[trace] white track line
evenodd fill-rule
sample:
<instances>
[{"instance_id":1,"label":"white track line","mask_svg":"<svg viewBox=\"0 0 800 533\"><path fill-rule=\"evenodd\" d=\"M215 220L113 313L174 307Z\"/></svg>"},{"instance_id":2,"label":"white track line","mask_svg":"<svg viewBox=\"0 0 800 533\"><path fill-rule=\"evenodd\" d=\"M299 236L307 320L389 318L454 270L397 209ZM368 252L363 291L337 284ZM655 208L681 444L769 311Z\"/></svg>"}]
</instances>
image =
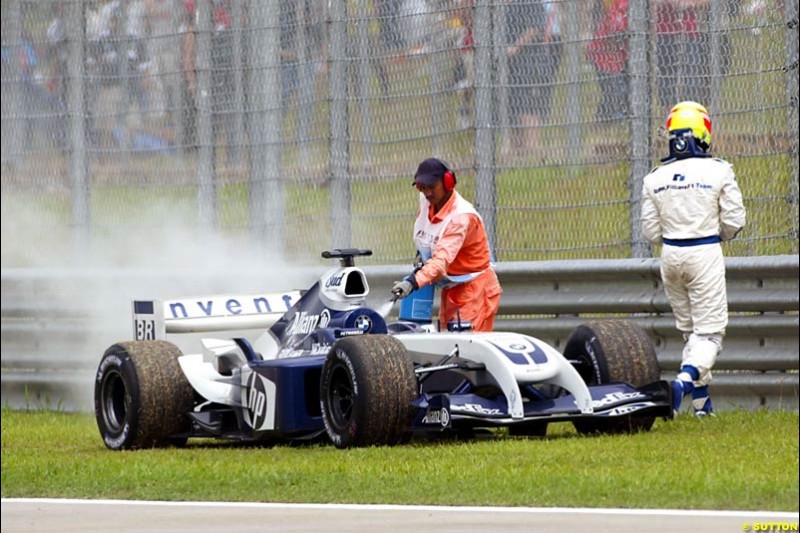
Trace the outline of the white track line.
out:
<instances>
[{"instance_id":1,"label":"white track line","mask_svg":"<svg viewBox=\"0 0 800 533\"><path fill-rule=\"evenodd\" d=\"M581 514L647 516L686 516L709 517L756 517L760 516L798 520L800 512L784 512L732 510L636 509L590 508L569 508L559 507L549 508L525 507L436 506L425 505L345 504L283 503L190 501L150 501L128 500L96 500L33 498L1 498L0 503L32 503L86 505L114 505L147 506L247 508L287 509L344 510L380 511L411 511L477 513L540 514Z\"/></svg>"}]
</instances>

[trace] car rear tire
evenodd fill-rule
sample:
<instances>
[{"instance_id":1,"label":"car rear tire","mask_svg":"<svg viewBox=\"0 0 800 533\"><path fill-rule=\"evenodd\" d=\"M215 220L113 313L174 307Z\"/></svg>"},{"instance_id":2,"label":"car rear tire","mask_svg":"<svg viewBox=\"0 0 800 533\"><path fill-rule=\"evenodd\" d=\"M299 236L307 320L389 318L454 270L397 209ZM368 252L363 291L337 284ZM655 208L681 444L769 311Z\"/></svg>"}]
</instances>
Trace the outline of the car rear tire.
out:
<instances>
[{"instance_id":1,"label":"car rear tire","mask_svg":"<svg viewBox=\"0 0 800 533\"><path fill-rule=\"evenodd\" d=\"M96 376L94 394L95 416L100 433L106 446L114 450L133 449L185 444L190 425L190 421L187 415L193 407L194 391L180 369L178 359L182 354L176 346L167 341L134 341L115 344L108 348L102 358Z\"/></svg>"},{"instance_id":2,"label":"car rear tire","mask_svg":"<svg viewBox=\"0 0 800 533\"><path fill-rule=\"evenodd\" d=\"M576 367L586 383L590 385L624 382L637 387L660 380L660 371L654 347L646 332L630 321L598 320L577 327L570 336L564 350L564 355L568 360L580 362ZM652 427L655 417L622 416L615 418L573 421L575 428L580 434L595 433L607 433L611 434L647 431Z\"/></svg>"},{"instance_id":3,"label":"car rear tire","mask_svg":"<svg viewBox=\"0 0 800 533\"><path fill-rule=\"evenodd\" d=\"M413 410L411 403L418 395L418 385L412 363L402 343L393 337L386 335L363 335L340 339L333 346L323 366L320 384L321 411L326 431L333 444L339 448L358 447L376 445L390 445L406 442L410 439Z\"/></svg>"}]
</instances>

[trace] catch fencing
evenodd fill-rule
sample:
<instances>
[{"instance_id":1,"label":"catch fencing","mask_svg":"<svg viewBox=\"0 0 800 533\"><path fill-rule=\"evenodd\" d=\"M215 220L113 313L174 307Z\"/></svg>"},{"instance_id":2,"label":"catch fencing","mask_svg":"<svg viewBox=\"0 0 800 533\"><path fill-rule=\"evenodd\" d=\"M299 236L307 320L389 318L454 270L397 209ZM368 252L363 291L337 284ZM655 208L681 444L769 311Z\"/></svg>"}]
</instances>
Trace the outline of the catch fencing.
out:
<instances>
[{"instance_id":1,"label":"catch fencing","mask_svg":"<svg viewBox=\"0 0 800 533\"><path fill-rule=\"evenodd\" d=\"M221 293L223 287L230 287L224 294L237 294L231 290L232 278L240 281L251 274L223 272L213 276L187 272L4 269L2 273L2 405L91 410L94 373L103 351L112 343L133 338L129 297L166 297ZM562 350L571 331L578 325L594 318L630 319L645 329L653 340L664 380L673 378L679 366L683 342L677 331L663 292L657 259L625 259L621 260L518 262L499 263L498 272L504 291L495 330L531 334ZM717 409L760 408L798 410L800 355L798 328L800 262L797 255L727 259L730 320L724 348L714 370L713 393ZM387 300L390 283L407 273L409 268L395 265L364 267L371 290L369 301L376 309ZM296 269L277 280L263 274L259 292L309 286L323 271L317 268ZM175 293L175 287L183 282L195 288L193 293ZM255 290L241 284L236 290Z\"/></svg>"},{"instance_id":2,"label":"catch fencing","mask_svg":"<svg viewBox=\"0 0 800 533\"><path fill-rule=\"evenodd\" d=\"M748 224L738 241L727 246L728 256L798 254L798 0L725 0L686 2L635 0L459 0L455 2L432 0L3 0L2 5L2 263L4 267L46 266L90 256L118 264L169 228L190 228L193 240L219 234L242 239L272 255L312 263L321 249L354 246L375 249L375 264L405 263L415 255L409 238L418 197L409 184L419 161L434 154L447 160L458 175L458 188L483 214L497 261L651 257L653 252L641 237L639 211L641 179L666 151L666 142L659 133L669 107L683 99L701 100L713 115L713 153L734 163L748 212Z\"/></svg>"}]
</instances>

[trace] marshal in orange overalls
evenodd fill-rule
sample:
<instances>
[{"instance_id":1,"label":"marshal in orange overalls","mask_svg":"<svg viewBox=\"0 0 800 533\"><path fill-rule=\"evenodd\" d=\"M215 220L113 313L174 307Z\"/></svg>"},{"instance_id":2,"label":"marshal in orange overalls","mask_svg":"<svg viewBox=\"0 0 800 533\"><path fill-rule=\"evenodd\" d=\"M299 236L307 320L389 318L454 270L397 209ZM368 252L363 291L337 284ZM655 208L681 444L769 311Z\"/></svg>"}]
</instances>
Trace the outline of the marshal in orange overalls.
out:
<instances>
[{"instance_id":1,"label":"marshal in orange overalls","mask_svg":"<svg viewBox=\"0 0 800 533\"><path fill-rule=\"evenodd\" d=\"M457 191L453 191L451 196L438 212L434 213L434 208L424 195L420 194L420 205L414 229L414 242L426 263L415 275L416 284L420 287L435 283L442 288L439 322L441 331L446 331L448 321L471 322L473 331L492 331L495 317L498 311L502 290L491 262L491 255L488 240L482 219L470 202L464 199Z\"/></svg>"}]
</instances>

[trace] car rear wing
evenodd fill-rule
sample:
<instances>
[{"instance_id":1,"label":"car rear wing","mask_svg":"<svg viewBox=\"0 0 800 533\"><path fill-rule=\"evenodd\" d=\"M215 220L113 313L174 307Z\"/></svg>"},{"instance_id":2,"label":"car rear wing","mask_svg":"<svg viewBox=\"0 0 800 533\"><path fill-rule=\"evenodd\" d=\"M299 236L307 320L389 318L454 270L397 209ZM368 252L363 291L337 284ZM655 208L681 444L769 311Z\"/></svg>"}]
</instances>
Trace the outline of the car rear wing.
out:
<instances>
[{"instance_id":1,"label":"car rear wing","mask_svg":"<svg viewBox=\"0 0 800 533\"><path fill-rule=\"evenodd\" d=\"M168 334L219 332L255 329L267 329L279 319L300 299L301 290L288 292L247 295L222 295L172 300L135 300L132 305L133 317L133 335L136 340L166 339Z\"/></svg>"}]
</instances>

